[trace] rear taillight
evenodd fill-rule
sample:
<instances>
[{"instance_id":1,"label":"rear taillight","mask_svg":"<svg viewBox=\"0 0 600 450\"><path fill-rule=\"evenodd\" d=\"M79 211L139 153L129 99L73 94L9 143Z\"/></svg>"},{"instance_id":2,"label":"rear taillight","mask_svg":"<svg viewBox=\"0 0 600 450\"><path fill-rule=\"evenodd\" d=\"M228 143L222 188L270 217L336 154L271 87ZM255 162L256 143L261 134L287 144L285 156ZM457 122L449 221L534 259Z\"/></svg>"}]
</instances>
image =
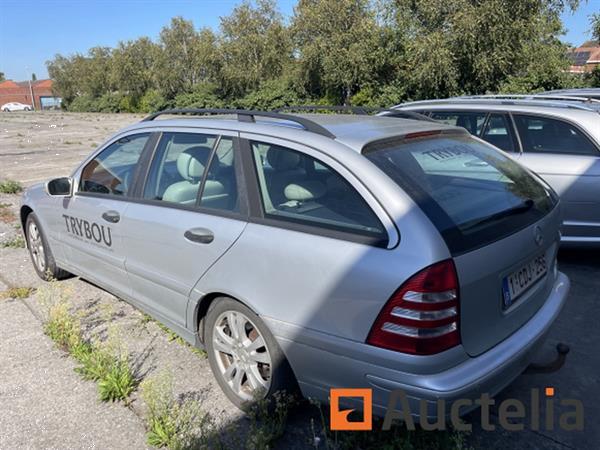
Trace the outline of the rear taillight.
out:
<instances>
[{"instance_id":1,"label":"rear taillight","mask_svg":"<svg viewBox=\"0 0 600 450\"><path fill-rule=\"evenodd\" d=\"M459 317L459 292L456 272L453 260L446 260L428 267L411 277L390 298L378 316L367 338L367 343L379 347L416 355L426 355L440 352L460 344Z\"/></svg>"}]
</instances>

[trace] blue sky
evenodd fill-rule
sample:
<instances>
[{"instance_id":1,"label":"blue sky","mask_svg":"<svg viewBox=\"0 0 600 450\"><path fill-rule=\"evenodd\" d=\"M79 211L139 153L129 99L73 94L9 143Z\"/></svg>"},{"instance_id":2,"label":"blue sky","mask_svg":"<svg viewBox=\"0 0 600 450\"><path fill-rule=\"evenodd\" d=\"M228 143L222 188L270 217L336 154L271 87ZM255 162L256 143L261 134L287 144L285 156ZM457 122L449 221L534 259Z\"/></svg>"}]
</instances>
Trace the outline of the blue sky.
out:
<instances>
[{"instance_id":1,"label":"blue sky","mask_svg":"<svg viewBox=\"0 0 600 450\"><path fill-rule=\"evenodd\" d=\"M220 17L227 15L241 0L29 0L0 0L0 69L8 79L25 80L32 71L41 79L47 76L45 62L57 53L68 54L83 52L94 46L115 46L119 41L133 39L143 35L157 38L161 28L169 22L170 18L179 15L192 20L197 28L205 26L217 29ZM563 40L577 45L589 38L587 31L589 24L588 16L593 12L600 12L600 0L583 0L580 8L575 14L565 13L563 19L568 32ZM287 16L292 14L296 0L279 0L280 12Z\"/></svg>"}]
</instances>

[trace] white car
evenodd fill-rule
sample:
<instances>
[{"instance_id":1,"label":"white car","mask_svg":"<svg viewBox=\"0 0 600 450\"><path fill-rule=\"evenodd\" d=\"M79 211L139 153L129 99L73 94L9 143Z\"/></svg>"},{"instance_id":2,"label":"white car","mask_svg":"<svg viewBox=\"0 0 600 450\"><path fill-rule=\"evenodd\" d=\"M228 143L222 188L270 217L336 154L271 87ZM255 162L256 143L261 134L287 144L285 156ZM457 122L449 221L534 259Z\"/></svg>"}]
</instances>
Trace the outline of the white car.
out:
<instances>
[{"instance_id":1,"label":"white car","mask_svg":"<svg viewBox=\"0 0 600 450\"><path fill-rule=\"evenodd\" d=\"M11 102L3 105L0 109L5 112L22 111L30 111L34 109L31 105L19 103L20 102Z\"/></svg>"}]
</instances>

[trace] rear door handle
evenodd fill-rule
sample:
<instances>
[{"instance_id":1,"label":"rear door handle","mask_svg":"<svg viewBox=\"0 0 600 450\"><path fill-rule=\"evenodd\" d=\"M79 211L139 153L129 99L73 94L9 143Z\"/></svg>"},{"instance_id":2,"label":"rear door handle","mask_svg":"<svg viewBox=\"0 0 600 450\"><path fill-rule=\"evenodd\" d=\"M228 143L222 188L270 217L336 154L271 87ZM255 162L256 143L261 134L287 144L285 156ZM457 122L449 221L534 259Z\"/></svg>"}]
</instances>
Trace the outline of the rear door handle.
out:
<instances>
[{"instance_id":1,"label":"rear door handle","mask_svg":"<svg viewBox=\"0 0 600 450\"><path fill-rule=\"evenodd\" d=\"M204 228L195 228L187 230L184 234L184 237L189 241L198 243L207 244L211 243L214 239L214 235L212 231L208 229Z\"/></svg>"},{"instance_id":2,"label":"rear door handle","mask_svg":"<svg viewBox=\"0 0 600 450\"><path fill-rule=\"evenodd\" d=\"M112 210L108 210L110 211L107 211L102 214L102 218L107 221L113 223L118 223L120 220L120 214L116 211Z\"/></svg>"}]
</instances>

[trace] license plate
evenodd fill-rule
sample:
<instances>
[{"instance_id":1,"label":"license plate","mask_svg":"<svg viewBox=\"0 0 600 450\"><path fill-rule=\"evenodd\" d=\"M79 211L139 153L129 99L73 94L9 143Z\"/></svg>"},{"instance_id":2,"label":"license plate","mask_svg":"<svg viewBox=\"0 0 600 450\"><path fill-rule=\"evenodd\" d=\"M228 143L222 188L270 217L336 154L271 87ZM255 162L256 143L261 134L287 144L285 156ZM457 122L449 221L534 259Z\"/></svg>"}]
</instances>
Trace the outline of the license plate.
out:
<instances>
[{"instance_id":1,"label":"license plate","mask_svg":"<svg viewBox=\"0 0 600 450\"><path fill-rule=\"evenodd\" d=\"M545 255L540 255L527 263L516 271L504 277L502 285L503 293L503 309L507 309L524 293L539 280L545 276L547 272L547 265Z\"/></svg>"}]
</instances>

